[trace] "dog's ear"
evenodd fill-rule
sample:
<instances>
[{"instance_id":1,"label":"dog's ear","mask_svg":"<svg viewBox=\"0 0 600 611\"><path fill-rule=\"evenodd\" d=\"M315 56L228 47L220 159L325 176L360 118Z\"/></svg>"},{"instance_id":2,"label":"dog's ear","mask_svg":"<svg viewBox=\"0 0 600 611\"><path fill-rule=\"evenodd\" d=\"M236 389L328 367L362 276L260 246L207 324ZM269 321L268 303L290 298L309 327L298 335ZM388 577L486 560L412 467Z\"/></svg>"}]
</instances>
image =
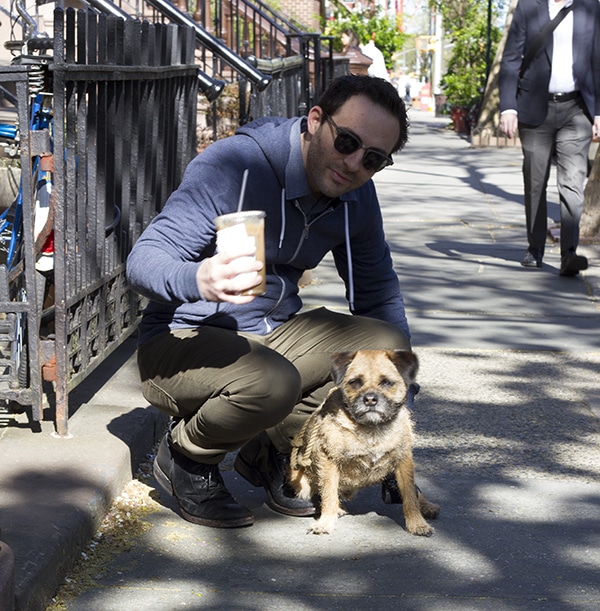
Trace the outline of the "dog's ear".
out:
<instances>
[{"instance_id":1,"label":"dog's ear","mask_svg":"<svg viewBox=\"0 0 600 611\"><path fill-rule=\"evenodd\" d=\"M418 359L415 353L411 351L405 351L398 350L394 351L390 351L390 359L403 377L407 378L410 383L415 381L419 366Z\"/></svg>"},{"instance_id":2,"label":"dog's ear","mask_svg":"<svg viewBox=\"0 0 600 611\"><path fill-rule=\"evenodd\" d=\"M336 386L339 386L342 381L349 366L356 354L356 352L347 352L343 353L338 353L331 356L331 372L333 381Z\"/></svg>"}]
</instances>

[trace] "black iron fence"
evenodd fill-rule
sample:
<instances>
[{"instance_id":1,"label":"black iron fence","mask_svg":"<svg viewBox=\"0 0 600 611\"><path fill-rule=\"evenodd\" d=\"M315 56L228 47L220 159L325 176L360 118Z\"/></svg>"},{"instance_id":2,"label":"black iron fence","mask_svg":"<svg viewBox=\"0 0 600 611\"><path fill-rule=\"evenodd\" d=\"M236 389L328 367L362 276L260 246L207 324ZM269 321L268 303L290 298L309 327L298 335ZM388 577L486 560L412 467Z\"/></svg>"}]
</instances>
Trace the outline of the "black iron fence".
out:
<instances>
[{"instance_id":1,"label":"black iron fence","mask_svg":"<svg viewBox=\"0 0 600 611\"><path fill-rule=\"evenodd\" d=\"M139 296L129 291L125 281L125 262L132 245L181 180L185 168L198 149L197 119L206 112L207 98L197 94L215 81L198 66L198 27L182 23L140 21L110 7L105 12L55 9L53 38L36 41L44 47L43 62L24 56L22 65L0 69L0 82L11 81L16 92L23 182L23 240L19 265L11 270L0 264L0 401L30 405L33 422L41 421L44 396L50 396L57 436L68 436L68 392L108 357L135 330L144 304ZM284 34L288 57L239 59L252 68L248 74L239 73L232 86L238 88L232 129L250 119L268 115L292 116L304 113L332 77L348 71L347 61L333 56L330 40L315 34L302 34L293 27ZM54 267L41 273L35 268L41 245L33 236L36 185L31 174L32 159L41 159L54 176L48 227L54 230ZM52 123L40 134L28 128L32 102L32 81L48 95L52 110ZM216 99L207 101L213 139L218 138ZM52 384L54 393L43 392L44 384ZM94 0L99 6L109 0Z\"/></svg>"},{"instance_id":2,"label":"black iron fence","mask_svg":"<svg viewBox=\"0 0 600 611\"><path fill-rule=\"evenodd\" d=\"M135 21L126 21L89 12L55 11L53 79L56 211L55 216L55 243L61 246L55 255L55 315L57 428L59 435L66 431L67 390L76 384L134 331L141 311L140 298L129 291L125 282L125 261L133 243L181 180L185 168L195 153L196 104L198 86L197 69L194 63L194 37L189 28Z\"/></svg>"},{"instance_id":3,"label":"black iron fence","mask_svg":"<svg viewBox=\"0 0 600 611\"><path fill-rule=\"evenodd\" d=\"M24 58L24 66L2 69L2 80L11 80L17 87L21 163L23 227L19 263L10 271L2 264L0 270L0 399L32 406L32 420L42 420L42 380L54 383L56 434L68 436L68 392L80 382L134 331L142 309L141 298L128 290L125 280L125 260L133 243L179 183L189 161L196 153L196 101L198 97L198 70L194 59L195 41L191 28L121 19L93 12L56 9L54 14L53 57ZM35 157L54 175L49 215L54 233L53 267L40 274L35 265L40 253L33 239L36 191L31 168ZM52 119L46 130L32 131L27 123L32 109L32 89L45 93L51 101ZM18 375L25 358L27 375Z\"/></svg>"},{"instance_id":4,"label":"black iron fence","mask_svg":"<svg viewBox=\"0 0 600 611\"><path fill-rule=\"evenodd\" d=\"M334 74L348 70L347 58L334 55L332 38L323 36L318 32L307 32L295 21L282 15L260 0L140 0L117 0L120 12L134 12L137 17L148 19L153 22L167 22L187 25L194 29L196 40L196 60L202 71L209 75L211 80L200 84L214 106L207 110L213 140L227 134L227 127L217 126L219 116L233 117L237 125L258 117L267 108L276 109L285 116L292 116L304 112L318 97ZM238 88L234 113L222 112L216 101L214 81L235 84ZM108 0L88 0L100 10L107 10ZM274 91L285 94L286 98L282 100L274 95Z\"/></svg>"},{"instance_id":5,"label":"black iron fence","mask_svg":"<svg viewBox=\"0 0 600 611\"><path fill-rule=\"evenodd\" d=\"M40 371L41 346L37 330L40 324L40 313L37 307L37 284L39 280L35 272L33 213L34 184L32 178L32 156L35 152L32 148L32 139L28 137L30 69L27 65L5 67L0 73L0 84L5 92L11 90L16 94L11 99L17 107L16 133L22 135L19 144L21 159L22 176L20 189L23 199L21 210L21 232L13 234L11 226L17 213L16 209L5 212L7 230L2 237L2 262L0 266L0 399L9 404L31 405L33 421L39 421L42 417L42 387ZM17 239L15 266L8 263L9 240Z\"/></svg>"}]
</instances>

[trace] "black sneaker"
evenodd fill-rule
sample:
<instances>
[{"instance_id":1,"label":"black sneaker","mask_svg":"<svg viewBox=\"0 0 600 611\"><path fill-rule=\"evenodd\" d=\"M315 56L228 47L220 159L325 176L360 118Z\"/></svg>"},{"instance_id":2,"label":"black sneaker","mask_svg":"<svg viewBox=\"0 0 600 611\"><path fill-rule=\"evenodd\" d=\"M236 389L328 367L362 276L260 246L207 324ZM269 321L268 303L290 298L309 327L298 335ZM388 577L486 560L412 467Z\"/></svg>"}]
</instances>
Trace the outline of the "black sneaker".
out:
<instances>
[{"instance_id":1,"label":"black sneaker","mask_svg":"<svg viewBox=\"0 0 600 611\"><path fill-rule=\"evenodd\" d=\"M296 517L309 517L315 515L316 511L315 505L309 500L298 498L288 482L287 476L290 456L276 451L265 432L263 432L243 446L238 453L234 465L235 470L250 483L257 487L264 487L267 495L267 505L272 509L283 514Z\"/></svg>"},{"instance_id":2,"label":"black sneaker","mask_svg":"<svg viewBox=\"0 0 600 611\"><path fill-rule=\"evenodd\" d=\"M167 432L161 443L154 464L153 472L157 481L164 490L176 498L182 517L192 523L217 528L232 528L252 525L254 520L250 510L236 502L225 486L221 473L217 464L212 465L193 461L173 448Z\"/></svg>"},{"instance_id":3,"label":"black sneaker","mask_svg":"<svg viewBox=\"0 0 600 611\"><path fill-rule=\"evenodd\" d=\"M560 276L565 276L569 277L576 276L579 272L588 268L588 261L586 257L572 253L567 255L562 258L560 272Z\"/></svg>"}]
</instances>

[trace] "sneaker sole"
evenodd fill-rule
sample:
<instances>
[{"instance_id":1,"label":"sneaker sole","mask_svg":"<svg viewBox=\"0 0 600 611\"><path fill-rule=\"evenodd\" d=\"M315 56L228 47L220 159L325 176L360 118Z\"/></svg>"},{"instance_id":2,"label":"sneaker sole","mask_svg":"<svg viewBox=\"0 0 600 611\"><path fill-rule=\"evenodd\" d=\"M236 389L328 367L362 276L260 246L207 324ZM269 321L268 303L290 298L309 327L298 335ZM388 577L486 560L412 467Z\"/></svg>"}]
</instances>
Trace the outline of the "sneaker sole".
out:
<instances>
[{"instance_id":1,"label":"sneaker sole","mask_svg":"<svg viewBox=\"0 0 600 611\"><path fill-rule=\"evenodd\" d=\"M526 268L541 268L542 266L542 262L533 262L529 263L521 262L521 266L522 266Z\"/></svg>"}]
</instances>

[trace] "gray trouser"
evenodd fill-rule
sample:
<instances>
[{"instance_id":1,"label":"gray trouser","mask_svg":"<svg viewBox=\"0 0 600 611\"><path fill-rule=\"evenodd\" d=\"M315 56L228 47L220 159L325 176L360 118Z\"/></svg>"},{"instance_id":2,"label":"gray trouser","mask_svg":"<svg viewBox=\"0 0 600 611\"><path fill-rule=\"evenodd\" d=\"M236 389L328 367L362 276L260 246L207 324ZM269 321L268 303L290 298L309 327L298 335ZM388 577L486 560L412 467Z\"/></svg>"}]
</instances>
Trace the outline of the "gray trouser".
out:
<instances>
[{"instance_id":1,"label":"gray trouser","mask_svg":"<svg viewBox=\"0 0 600 611\"><path fill-rule=\"evenodd\" d=\"M186 455L201 462L219 463L227 452L234 451L265 429L275 446L280 452L289 452L291 440L310 413L319 406L330 388L330 358L333 353L363 349L410 349L410 342L403 332L393 325L374 319L331 312L323 307L295 316L266 336L243 333L207 326L194 329L184 329L158 335L138 348L138 360L143 394L147 401L169 415L183 420L171 431L174 445Z\"/></svg>"},{"instance_id":2,"label":"gray trouser","mask_svg":"<svg viewBox=\"0 0 600 611\"><path fill-rule=\"evenodd\" d=\"M555 154L557 173L557 185L560 203L560 219L561 223L560 242L562 257L575 252L579 241L579 227L584 201L584 182L587 175L589 148L592 136L592 124L584 109L584 103L580 98L563 102L549 102L547 118L542 125L534 127L518 124L524 157L523 168L526 218L529 249L535 256L541 258L544 253L547 230L547 205L546 192L553 153Z\"/></svg>"}]
</instances>

